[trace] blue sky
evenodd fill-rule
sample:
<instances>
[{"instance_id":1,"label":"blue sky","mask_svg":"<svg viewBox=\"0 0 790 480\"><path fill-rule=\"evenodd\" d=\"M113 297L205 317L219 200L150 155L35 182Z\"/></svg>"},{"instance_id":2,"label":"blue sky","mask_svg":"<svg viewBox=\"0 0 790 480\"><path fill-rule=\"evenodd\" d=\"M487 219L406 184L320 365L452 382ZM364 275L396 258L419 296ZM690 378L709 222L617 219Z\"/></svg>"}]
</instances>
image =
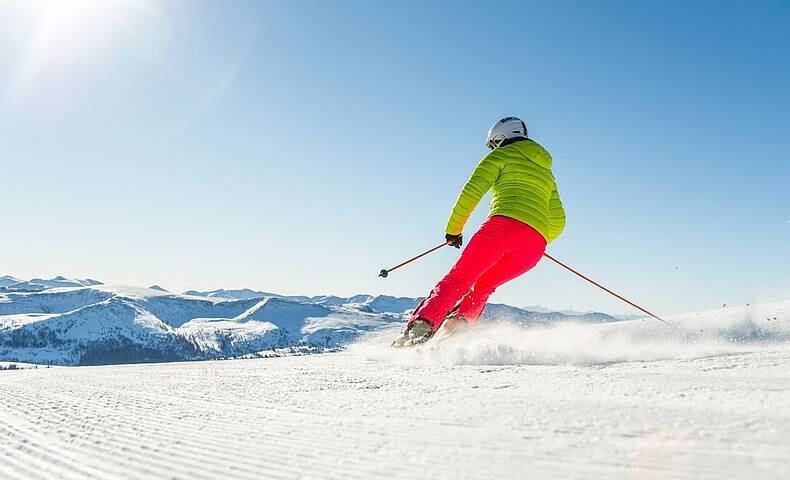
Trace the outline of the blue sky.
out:
<instances>
[{"instance_id":1,"label":"blue sky","mask_svg":"<svg viewBox=\"0 0 790 480\"><path fill-rule=\"evenodd\" d=\"M564 235L549 248L554 255L657 312L668 313L790 298L790 114L790 6L785 2L506 2L332 2L68 1L5 1L0 6L0 189L3 197L0 272L23 277L65 275L138 285L158 283L173 290L247 287L296 294L380 293L415 296L425 294L451 266L459 252L448 248L383 280L376 272L441 241L447 216L466 178L485 152L485 130L501 116L518 115L527 121L532 136L550 151L569 222ZM626 312L630 309L545 261L532 272L499 289L492 300L511 304ZM485 199L464 231L470 237L486 216Z\"/></svg>"}]
</instances>

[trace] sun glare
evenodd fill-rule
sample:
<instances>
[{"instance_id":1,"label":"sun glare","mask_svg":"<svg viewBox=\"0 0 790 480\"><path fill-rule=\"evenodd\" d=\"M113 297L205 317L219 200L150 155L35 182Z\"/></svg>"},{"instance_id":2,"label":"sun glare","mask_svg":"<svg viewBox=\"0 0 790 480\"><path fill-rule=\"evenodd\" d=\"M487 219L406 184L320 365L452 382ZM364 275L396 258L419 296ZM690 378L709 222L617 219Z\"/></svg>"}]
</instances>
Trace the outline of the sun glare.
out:
<instances>
[{"instance_id":1,"label":"sun glare","mask_svg":"<svg viewBox=\"0 0 790 480\"><path fill-rule=\"evenodd\" d=\"M16 15L27 20L31 27L23 42L10 93L15 97L22 95L26 90L35 89L54 80L66 81L89 69L109 64L113 58L113 50L120 43L149 50L162 43L162 15L145 0L29 0L12 3L16 8ZM149 40L152 35L156 37L156 41ZM156 28L150 28L152 21Z\"/></svg>"}]
</instances>

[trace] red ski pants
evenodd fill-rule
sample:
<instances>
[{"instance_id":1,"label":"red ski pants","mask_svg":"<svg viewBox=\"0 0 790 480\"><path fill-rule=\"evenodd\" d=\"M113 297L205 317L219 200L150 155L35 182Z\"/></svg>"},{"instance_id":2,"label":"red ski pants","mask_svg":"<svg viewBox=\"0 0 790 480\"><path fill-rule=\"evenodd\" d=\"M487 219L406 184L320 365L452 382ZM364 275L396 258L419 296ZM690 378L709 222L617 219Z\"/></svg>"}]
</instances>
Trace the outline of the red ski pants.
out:
<instances>
[{"instance_id":1,"label":"red ski pants","mask_svg":"<svg viewBox=\"0 0 790 480\"><path fill-rule=\"evenodd\" d=\"M458 314L470 323L476 322L481 315L489 297L499 286L523 274L533 268L541 258L546 248L546 242L543 236L530 226L517 220L502 216L495 216L488 219L473 237L450 272L438 282L429 295L418 305L410 320L409 324L419 317L427 320L437 329L447 314L458 304Z\"/></svg>"}]
</instances>

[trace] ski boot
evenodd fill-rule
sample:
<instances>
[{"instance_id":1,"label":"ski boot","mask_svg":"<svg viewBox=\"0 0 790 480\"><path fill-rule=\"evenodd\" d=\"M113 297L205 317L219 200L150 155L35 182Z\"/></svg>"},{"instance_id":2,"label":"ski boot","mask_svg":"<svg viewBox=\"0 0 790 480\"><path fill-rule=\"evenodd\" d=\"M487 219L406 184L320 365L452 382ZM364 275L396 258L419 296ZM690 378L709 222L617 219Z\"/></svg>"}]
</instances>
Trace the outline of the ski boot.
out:
<instances>
[{"instance_id":1,"label":"ski boot","mask_svg":"<svg viewBox=\"0 0 790 480\"><path fill-rule=\"evenodd\" d=\"M413 347L427 342L435 334L432 324L423 318L418 318L403 331L394 341L391 346L393 348L400 348Z\"/></svg>"},{"instance_id":2,"label":"ski boot","mask_svg":"<svg viewBox=\"0 0 790 480\"><path fill-rule=\"evenodd\" d=\"M463 333L468 330L471 326L467 320L462 316L458 315L458 313L460 302L447 314L441 326L442 330L448 335L453 335Z\"/></svg>"},{"instance_id":3,"label":"ski boot","mask_svg":"<svg viewBox=\"0 0 790 480\"><path fill-rule=\"evenodd\" d=\"M460 316L455 316L446 318L442 325L443 330L449 335L453 335L460 334L465 332L471 327L467 320Z\"/></svg>"}]
</instances>

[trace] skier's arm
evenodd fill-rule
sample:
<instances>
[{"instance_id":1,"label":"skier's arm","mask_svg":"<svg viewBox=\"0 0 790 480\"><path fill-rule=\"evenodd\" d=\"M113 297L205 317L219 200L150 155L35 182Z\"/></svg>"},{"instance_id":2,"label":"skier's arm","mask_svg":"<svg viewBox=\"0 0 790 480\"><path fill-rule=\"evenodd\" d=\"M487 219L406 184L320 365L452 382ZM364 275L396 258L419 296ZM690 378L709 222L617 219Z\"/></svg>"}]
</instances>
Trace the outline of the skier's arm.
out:
<instances>
[{"instance_id":1,"label":"skier's arm","mask_svg":"<svg viewBox=\"0 0 790 480\"><path fill-rule=\"evenodd\" d=\"M555 187L550 198L549 205L549 243L559 237L563 230L566 222L566 217L564 209L555 184Z\"/></svg>"},{"instance_id":2,"label":"skier's arm","mask_svg":"<svg viewBox=\"0 0 790 480\"><path fill-rule=\"evenodd\" d=\"M501 167L492 154L488 154L478 165L466 183L454 206L446 228L446 233L452 235L457 235L461 234L464 226L474 209L499 176Z\"/></svg>"}]
</instances>

